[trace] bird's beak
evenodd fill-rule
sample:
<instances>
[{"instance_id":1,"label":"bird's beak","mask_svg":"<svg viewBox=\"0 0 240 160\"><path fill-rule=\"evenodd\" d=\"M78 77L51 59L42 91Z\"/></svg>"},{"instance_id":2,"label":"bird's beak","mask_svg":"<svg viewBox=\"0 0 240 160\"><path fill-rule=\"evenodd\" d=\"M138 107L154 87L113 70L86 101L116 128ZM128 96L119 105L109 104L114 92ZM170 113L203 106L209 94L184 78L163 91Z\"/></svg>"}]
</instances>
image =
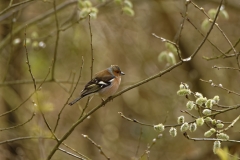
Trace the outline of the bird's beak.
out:
<instances>
[{"instance_id":1,"label":"bird's beak","mask_svg":"<svg viewBox=\"0 0 240 160\"><path fill-rule=\"evenodd\" d=\"M123 72L119 73L122 75L125 75L125 73Z\"/></svg>"}]
</instances>

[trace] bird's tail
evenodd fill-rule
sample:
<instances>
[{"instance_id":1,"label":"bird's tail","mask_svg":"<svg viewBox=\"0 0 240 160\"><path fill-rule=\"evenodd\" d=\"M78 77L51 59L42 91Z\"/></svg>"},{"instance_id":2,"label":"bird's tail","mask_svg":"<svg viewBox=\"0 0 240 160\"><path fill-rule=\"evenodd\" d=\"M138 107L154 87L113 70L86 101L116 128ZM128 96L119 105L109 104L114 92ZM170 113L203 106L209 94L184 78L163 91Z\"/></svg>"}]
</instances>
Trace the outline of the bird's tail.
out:
<instances>
[{"instance_id":1,"label":"bird's tail","mask_svg":"<svg viewBox=\"0 0 240 160\"><path fill-rule=\"evenodd\" d=\"M80 96L80 97L77 98L69 103L67 103L71 106L81 99L84 98Z\"/></svg>"}]
</instances>

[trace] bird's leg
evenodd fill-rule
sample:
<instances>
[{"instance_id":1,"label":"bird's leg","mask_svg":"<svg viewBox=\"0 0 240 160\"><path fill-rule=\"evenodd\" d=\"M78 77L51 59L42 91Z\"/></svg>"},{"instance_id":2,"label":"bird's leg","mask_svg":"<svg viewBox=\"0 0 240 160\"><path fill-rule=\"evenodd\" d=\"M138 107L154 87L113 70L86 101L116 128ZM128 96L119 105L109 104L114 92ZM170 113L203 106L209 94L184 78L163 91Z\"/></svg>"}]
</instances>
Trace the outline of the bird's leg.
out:
<instances>
[{"instance_id":1,"label":"bird's leg","mask_svg":"<svg viewBox=\"0 0 240 160\"><path fill-rule=\"evenodd\" d=\"M107 97L112 101L113 101L113 100L112 96Z\"/></svg>"},{"instance_id":2,"label":"bird's leg","mask_svg":"<svg viewBox=\"0 0 240 160\"><path fill-rule=\"evenodd\" d=\"M104 107L105 105L105 101L102 97L101 99L103 104Z\"/></svg>"},{"instance_id":3,"label":"bird's leg","mask_svg":"<svg viewBox=\"0 0 240 160\"><path fill-rule=\"evenodd\" d=\"M91 101L94 96L91 96L89 100L89 103Z\"/></svg>"}]
</instances>

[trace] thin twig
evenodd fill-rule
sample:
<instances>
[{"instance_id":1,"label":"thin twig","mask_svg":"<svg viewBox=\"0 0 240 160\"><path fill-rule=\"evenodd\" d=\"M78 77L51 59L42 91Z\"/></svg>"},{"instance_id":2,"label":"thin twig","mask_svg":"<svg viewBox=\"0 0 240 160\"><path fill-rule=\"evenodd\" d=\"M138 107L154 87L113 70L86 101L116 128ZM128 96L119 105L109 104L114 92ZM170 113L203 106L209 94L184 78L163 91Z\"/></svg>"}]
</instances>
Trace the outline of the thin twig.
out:
<instances>
[{"instance_id":1,"label":"thin twig","mask_svg":"<svg viewBox=\"0 0 240 160\"><path fill-rule=\"evenodd\" d=\"M152 124L149 124L143 123L138 120L129 118L130 117L126 117L125 114L124 116L122 112L118 112L122 118L123 118L131 122L133 122L139 124L143 126L153 127L156 125ZM183 125L181 124L176 124L172 125L164 125L165 128L176 127ZM195 120L187 123L191 124L189 123L194 123L195 121Z\"/></svg>"},{"instance_id":2,"label":"thin twig","mask_svg":"<svg viewBox=\"0 0 240 160\"><path fill-rule=\"evenodd\" d=\"M87 135L82 134L83 137L88 139L91 143L99 149L100 154L102 154L106 159L110 160L110 158L103 152L102 147L95 142Z\"/></svg>"},{"instance_id":3,"label":"thin twig","mask_svg":"<svg viewBox=\"0 0 240 160\"><path fill-rule=\"evenodd\" d=\"M35 1L33 0L28 0L13 4L12 5L13 0L11 0L8 7L1 11L0 14L1 16L3 14L10 9L14 8L15 7L20 6L24 4L28 3L32 1Z\"/></svg>"},{"instance_id":4,"label":"thin twig","mask_svg":"<svg viewBox=\"0 0 240 160\"><path fill-rule=\"evenodd\" d=\"M77 13L79 9L79 6L77 5L73 7L75 8L71 10L73 11L72 12L70 16L65 20L63 20L65 21L61 23L60 28L61 28L65 25L73 20L73 18L79 13ZM61 29L60 29L61 31L63 30Z\"/></svg>"},{"instance_id":5,"label":"thin twig","mask_svg":"<svg viewBox=\"0 0 240 160\"><path fill-rule=\"evenodd\" d=\"M85 19L85 16L84 18L80 17L79 19L69 25L64 28L61 28L60 31L65 31L72 27L79 22Z\"/></svg>"},{"instance_id":6,"label":"thin twig","mask_svg":"<svg viewBox=\"0 0 240 160\"><path fill-rule=\"evenodd\" d=\"M63 149L61 148L59 148L57 149L75 158L83 160L87 160L85 159L86 158L80 157L74 154Z\"/></svg>"},{"instance_id":7,"label":"thin twig","mask_svg":"<svg viewBox=\"0 0 240 160\"><path fill-rule=\"evenodd\" d=\"M231 142L240 143L240 141L234 140L227 140L212 138L191 138L185 131L183 135L187 138L187 139L195 141L218 141L227 142Z\"/></svg>"},{"instance_id":8,"label":"thin twig","mask_svg":"<svg viewBox=\"0 0 240 160\"><path fill-rule=\"evenodd\" d=\"M221 5L220 5L217 11L215 18L213 22L213 26L214 24L219 30L227 41L231 47L234 52L235 55L237 55L237 53L234 47L231 42L223 31L219 26L216 22L215 24L216 20L216 18L220 10L221 6ZM207 16L210 21L211 22L212 22L211 18L209 16L205 11L204 9L197 6L194 2L190 1L194 6L195 7L205 14L205 16ZM222 5L222 2L223 0L221 2Z\"/></svg>"},{"instance_id":9,"label":"thin twig","mask_svg":"<svg viewBox=\"0 0 240 160\"><path fill-rule=\"evenodd\" d=\"M188 7L189 3L185 3L185 7L186 5L185 10L184 17L182 14L183 19L181 25L180 23L180 28L178 36L176 40L176 43L178 47L179 45L179 44L181 36L185 21L187 19L188 11Z\"/></svg>"},{"instance_id":10,"label":"thin twig","mask_svg":"<svg viewBox=\"0 0 240 160\"><path fill-rule=\"evenodd\" d=\"M58 142L59 140L50 126L44 114L43 114L43 111L42 111L40 106L38 106L42 117L43 117L44 122L46 125L48 129L51 132L52 135L56 141ZM37 97L37 101L39 101ZM39 102L38 103L39 104ZM38 96L37 96L38 97Z\"/></svg>"},{"instance_id":11,"label":"thin twig","mask_svg":"<svg viewBox=\"0 0 240 160\"><path fill-rule=\"evenodd\" d=\"M155 125L151 124L147 124L139 121L138 120L129 118L124 115L123 114L122 112L118 112L118 115L119 113L121 117L129 121L140 124L140 125L153 127Z\"/></svg>"},{"instance_id":12,"label":"thin twig","mask_svg":"<svg viewBox=\"0 0 240 160\"><path fill-rule=\"evenodd\" d=\"M219 70L220 69L227 69L240 71L240 69L231 67L222 67L214 66L211 68L215 68Z\"/></svg>"},{"instance_id":13,"label":"thin twig","mask_svg":"<svg viewBox=\"0 0 240 160\"><path fill-rule=\"evenodd\" d=\"M236 104L238 105L234 105L226 109L217 111L218 112L212 113L211 115L207 115L210 116L215 116L219 114L223 113L236 109L240 108L240 104ZM207 116L203 117L206 118Z\"/></svg>"},{"instance_id":14,"label":"thin twig","mask_svg":"<svg viewBox=\"0 0 240 160\"><path fill-rule=\"evenodd\" d=\"M234 49L240 42L240 38L239 38L234 45ZM230 52L232 49L231 47L226 53L226 54Z\"/></svg>"},{"instance_id":15,"label":"thin twig","mask_svg":"<svg viewBox=\"0 0 240 160\"><path fill-rule=\"evenodd\" d=\"M164 38L158 36L154 33L152 33L153 36L157 38L162 40L164 42L170 43L171 44L176 48L178 56L180 61L183 61L181 54L181 51L178 45L178 44L175 43L171 41Z\"/></svg>"},{"instance_id":16,"label":"thin twig","mask_svg":"<svg viewBox=\"0 0 240 160\"><path fill-rule=\"evenodd\" d=\"M168 110L167 112L165 118L163 122L164 125L167 121L169 114Z\"/></svg>"},{"instance_id":17,"label":"thin twig","mask_svg":"<svg viewBox=\"0 0 240 160\"><path fill-rule=\"evenodd\" d=\"M227 93L229 93L230 95L230 93L234 94L238 96L240 96L240 93L238 93L234 91L228 89L222 86L224 85L220 84L218 85L212 82L213 81L209 81L201 79L200 79L200 81L211 84L212 87L215 87L220 88L227 91Z\"/></svg>"},{"instance_id":18,"label":"thin twig","mask_svg":"<svg viewBox=\"0 0 240 160\"><path fill-rule=\"evenodd\" d=\"M92 97L88 97L88 98L84 107L82 110L81 115L80 113L79 119L84 115L85 111L87 108L89 104L89 103L93 97L92 95Z\"/></svg>"},{"instance_id":19,"label":"thin twig","mask_svg":"<svg viewBox=\"0 0 240 160\"><path fill-rule=\"evenodd\" d=\"M48 73L47 73L45 78L34 92L29 95L20 105L14 108L13 109L1 114L0 113L0 117L4 116L8 114L17 110L18 109L26 102L40 89L46 80L49 75L51 71L51 67L49 67L49 69Z\"/></svg>"},{"instance_id":20,"label":"thin twig","mask_svg":"<svg viewBox=\"0 0 240 160\"><path fill-rule=\"evenodd\" d=\"M91 68L91 73L90 77L92 80L93 74L93 68L94 60L93 49L92 38L91 23L91 17L89 14L88 18L89 17L88 21L89 27L90 36L90 40L91 54L91 65L90 70Z\"/></svg>"},{"instance_id":21,"label":"thin twig","mask_svg":"<svg viewBox=\"0 0 240 160\"><path fill-rule=\"evenodd\" d=\"M223 108L230 108L232 107L222 105L220 104L214 104L218 107Z\"/></svg>"},{"instance_id":22,"label":"thin twig","mask_svg":"<svg viewBox=\"0 0 240 160\"><path fill-rule=\"evenodd\" d=\"M17 128L18 127L22 126L31 121L36 114L37 113L33 112L32 116L26 121L24 123L16 125L11 127L5 128L0 128L0 131L8 130Z\"/></svg>"},{"instance_id":23,"label":"thin twig","mask_svg":"<svg viewBox=\"0 0 240 160\"><path fill-rule=\"evenodd\" d=\"M198 118L189 112L185 110L179 110L183 113L185 113L189 115L193 118L197 119Z\"/></svg>"},{"instance_id":24,"label":"thin twig","mask_svg":"<svg viewBox=\"0 0 240 160\"><path fill-rule=\"evenodd\" d=\"M71 83L72 81L70 88L69 87L69 92L70 94L74 86L74 82L76 74L75 71L72 75L74 75L72 77L72 79Z\"/></svg>"},{"instance_id":25,"label":"thin twig","mask_svg":"<svg viewBox=\"0 0 240 160\"><path fill-rule=\"evenodd\" d=\"M68 87L66 87L61 83L57 81L54 80L54 82L60 86L65 92L69 93L68 89L66 88Z\"/></svg>"},{"instance_id":26,"label":"thin twig","mask_svg":"<svg viewBox=\"0 0 240 160\"><path fill-rule=\"evenodd\" d=\"M91 63L90 70L91 72L90 77L90 81L93 77L93 72L94 58L93 49L92 38L91 23L91 17L89 14L88 18L89 16L88 22L89 26L90 40L91 55ZM88 97L87 101L84 108L83 109L81 114L79 118L80 119L83 115L88 106L90 102L90 100L94 97L90 98L92 97Z\"/></svg>"},{"instance_id":27,"label":"thin twig","mask_svg":"<svg viewBox=\"0 0 240 160\"><path fill-rule=\"evenodd\" d=\"M13 45L12 41L13 43L13 34L12 36L14 22L12 21L11 20L10 31L10 43L11 41L10 46L10 52L9 57L7 61L7 63L5 67L6 67L6 71L5 72L3 76L2 74L2 80L0 80L4 82L6 79L8 73L9 67L10 69L10 64L13 54L13 47L14 49Z\"/></svg>"},{"instance_id":28,"label":"thin twig","mask_svg":"<svg viewBox=\"0 0 240 160\"><path fill-rule=\"evenodd\" d=\"M37 91L35 79L34 78L31 70L31 66L29 60L27 49L26 44L26 29L25 32L25 42L26 56L28 66L29 72L32 78L34 86L35 91ZM39 105L38 95L37 92L35 92L37 96L37 99L38 105L37 105L43 118L45 123L49 130L57 141L58 141L58 139L55 135L46 119L42 111L40 106ZM54 62L53 60L53 64L54 66Z\"/></svg>"},{"instance_id":29,"label":"thin twig","mask_svg":"<svg viewBox=\"0 0 240 160\"><path fill-rule=\"evenodd\" d=\"M152 148L156 143L156 141L162 137L162 134L160 134L155 138L153 139L151 144L147 146L147 148L144 152L140 157L139 159L143 159L143 156L147 154L148 155L148 159L149 159L149 155L150 151Z\"/></svg>"},{"instance_id":30,"label":"thin twig","mask_svg":"<svg viewBox=\"0 0 240 160\"><path fill-rule=\"evenodd\" d=\"M64 143L62 143L62 144L71 150L80 155L80 156L85 158L85 159L89 160L91 159L81 153L77 151L73 148Z\"/></svg>"},{"instance_id":31,"label":"thin twig","mask_svg":"<svg viewBox=\"0 0 240 160\"><path fill-rule=\"evenodd\" d=\"M216 13L215 17L211 26L202 42L200 44L195 51L190 57L185 59L185 61L189 61L190 60L194 57L195 57L198 52L201 48L207 39L211 32L213 28L213 26L214 26L220 11L221 5L222 7L223 0L221 0L220 4ZM190 2L194 4L191 0Z\"/></svg>"},{"instance_id":32,"label":"thin twig","mask_svg":"<svg viewBox=\"0 0 240 160\"><path fill-rule=\"evenodd\" d=\"M59 39L60 35L59 24L57 14L56 4L56 0L53 0L54 15L55 17L56 27L57 29L56 38L54 50L53 63L51 75L51 79L55 79L55 69L56 61L58 50Z\"/></svg>"},{"instance_id":33,"label":"thin twig","mask_svg":"<svg viewBox=\"0 0 240 160\"><path fill-rule=\"evenodd\" d=\"M208 39L206 40L216 49L221 53L223 54L219 56L221 56L223 55L227 56L226 53L225 53L214 44ZM198 31L200 35L204 37L204 34L195 26L197 25L194 25L192 21L188 18L187 19L187 20L195 29L196 30ZM182 14L182 16L183 16L183 15Z\"/></svg>"},{"instance_id":34,"label":"thin twig","mask_svg":"<svg viewBox=\"0 0 240 160\"><path fill-rule=\"evenodd\" d=\"M142 130L142 126L139 128L141 128L140 132L140 136L139 136L137 148L135 156L137 157L138 152L140 147L141 138L143 133Z\"/></svg>"},{"instance_id":35,"label":"thin twig","mask_svg":"<svg viewBox=\"0 0 240 160\"><path fill-rule=\"evenodd\" d=\"M8 143L12 143L13 142L25 140L34 139L39 139L40 138L45 139L49 139L53 140L53 138L52 137L48 137L36 136L30 136L26 137L20 137L12 139L9 139L5 141L1 141L0 144L0 145Z\"/></svg>"},{"instance_id":36,"label":"thin twig","mask_svg":"<svg viewBox=\"0 0 240 160\"><path fill-rule=\"evenodd\" d=\"M27 61L26 62L28 66L28 69L32 79L34 87L35 92L37 88L36 87L36 82L31 70L31 65L30 65L28 52L26 42L26 27L25 29L25 34L24 45L26 53L26 57Z\"/></svg>"},{"instance_id":37,"label":"thin twig","mask_svg":"<svg viewBox=\"0 0 240 160\"><path fill-rule=\"evenodd\" d=\"M79 74L76 85L75 86L73 89L73 90L68 98L66 102L60 111L58 115L58 119L57 119L54 129L54 133L56 131L60 118L62 113L64 109L67 105L74 92L75 91L80 80L81 79L82 71L84 64L84 59L82 56L82 62L79 72Z\"/></svg>"},{"instance_id":38,"label":"thin twig","mask_svg":"<svg viewBox=\"0 0 240 160\"><path fill-rule=\"evenodd\" d=\"M239 120L240 116L240 114L238 117L233 120L231 124L224 129L223 130L219 130L218 132L222 132L226 131L232 127L233 127L235 123Z\"/></svg>"}]
</instances>

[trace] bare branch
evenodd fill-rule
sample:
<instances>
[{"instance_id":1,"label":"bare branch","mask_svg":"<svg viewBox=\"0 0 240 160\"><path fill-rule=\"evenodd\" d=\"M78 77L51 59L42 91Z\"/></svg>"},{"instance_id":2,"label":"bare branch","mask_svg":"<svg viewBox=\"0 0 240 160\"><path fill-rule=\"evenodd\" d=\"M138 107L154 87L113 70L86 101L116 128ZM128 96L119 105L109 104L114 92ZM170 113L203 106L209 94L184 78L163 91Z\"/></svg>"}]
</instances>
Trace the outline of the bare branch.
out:
<instances>
[{"instance_id":1,"label":"bare branch","mask_svg":"<svg viewBox=\"0 0 240 160\"><path fill-rule=\"evenodd\" d=\"M234 91L228 89L224 87L223 86L222 84L218 84L218 85L212 82L213 81L209 81L201 79L200 80L200 81L211 84L212 87L215 87L220 88L227 91L227 93L230 93L228 94L232 93L238 96L240 96L240 93L238 93Z\"/></svg>"},{"instance_id":2,"label":"bare branch","mask_svg":"<svg viewBox=\"0 0 240 160\"><path fill-rule=\"evenodd\" d=\"M74 154L63 149L61 148L59 148L57 149L75 158L83 160L87 160L85 159L86 158L80 157Z\"/></svg>"},{"instance_id":3,"label":"bare branch","mask_svg":"<svg viewBox=\"0 0 240 160\"><path fill-rule=\"evenodd\" d=\"M17 128L18 127L22 126L31 121L36 114L37 113L33 112L32 116L26 121L24 123L16 125L11 127L5 128L0 128L0 131L8 130Z\"/></svg>"},{"instance_id":4,"label":"bare branch","mask_svg":"<svg viewBox=\"0 0 240 160\"><path fill-rule=\"evenodd\" d=\"M84 59L82 56L82 62L79 72L79 74L77 82L74 88L66 102L60 111L58 115L58 119L57 119L54 129L54 133L56 131L60 118L62 113L64 109L67 105L74 92L75 91L80 80L81 79L82 71L84 64Z\"/></svg>"},{"instance_id":5,"label":"bare branch","mask_svg":"<svg viewBox=\"0 0 240 160\"><path fill-rule=\"evenodd\" d=\"M102 154L106 159L110 160L110 158L103 152L102 147L95 142L87 135L82 134L83 137L88 139L91 143L99 149L100 154Z\"/></svg>"}]
</instances>

